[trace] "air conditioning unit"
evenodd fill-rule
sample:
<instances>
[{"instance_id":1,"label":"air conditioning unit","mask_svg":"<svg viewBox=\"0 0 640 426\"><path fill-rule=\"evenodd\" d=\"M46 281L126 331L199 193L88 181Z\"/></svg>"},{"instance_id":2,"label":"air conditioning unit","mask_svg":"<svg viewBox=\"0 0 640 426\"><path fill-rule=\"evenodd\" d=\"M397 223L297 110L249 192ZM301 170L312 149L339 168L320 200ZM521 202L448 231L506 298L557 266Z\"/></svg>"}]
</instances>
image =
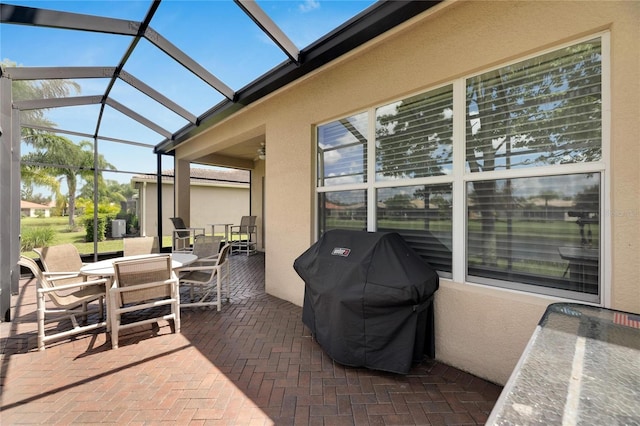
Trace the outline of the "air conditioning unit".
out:
<instances>
[{"instance_id":1,"label":"air conditioning unit","mask_svg":"<svg viewBox=\"0 0 640 426\"><path fill-rule=\"evenodd\" d=\"M116 220L112 220L112 238L122 238L126 233L126 221L122 219L118 219Z\"/></svg>"}]
</instances>

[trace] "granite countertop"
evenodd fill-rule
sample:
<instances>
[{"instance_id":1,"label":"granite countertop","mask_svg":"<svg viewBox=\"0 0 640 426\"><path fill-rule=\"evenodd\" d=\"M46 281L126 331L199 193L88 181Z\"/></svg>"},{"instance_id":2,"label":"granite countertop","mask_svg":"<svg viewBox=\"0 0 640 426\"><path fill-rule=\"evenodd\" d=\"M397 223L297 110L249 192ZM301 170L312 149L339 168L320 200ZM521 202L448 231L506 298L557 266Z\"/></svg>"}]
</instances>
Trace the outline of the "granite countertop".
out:
<instances>
[{"instance_id":1,"label":"granite countertop","mask_svg":"<svg viewBox=\"0 0 640 426\"><path fill-rule=\"evenodd\" d=\"M553 424L572 425L584 424L595 425L640 425L640 315L573 303L557 303L549 306L536 329L494 408L488 420L487 425L549 425Z\"/></svg>"}]
</instances>

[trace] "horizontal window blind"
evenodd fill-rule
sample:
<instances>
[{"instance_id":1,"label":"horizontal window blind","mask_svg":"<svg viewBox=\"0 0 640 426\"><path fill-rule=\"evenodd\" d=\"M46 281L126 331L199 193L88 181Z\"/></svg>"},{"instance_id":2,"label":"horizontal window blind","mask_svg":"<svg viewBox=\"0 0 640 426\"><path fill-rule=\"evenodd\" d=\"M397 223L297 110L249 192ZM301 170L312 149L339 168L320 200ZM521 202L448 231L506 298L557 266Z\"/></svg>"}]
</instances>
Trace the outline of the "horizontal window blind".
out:
<instances>
[{"instance_id":1,"label":"horizontal window blind","mask_svg":"<svg viewBox=\"0 0 640 426\"><path fill-rule=\"evenodd\" d=\"M363 113L354 116L329 123L318 127L318 186L333 186L343 184L366 182L367 154L367 114Z\"/></svg>"},{"instance_id":2,"label":"horizontal window blind","mask_svg":"<svg viewBox=\"0 0 640 426\"><path fill-rule=\"evenodd\" d=\"M603 161L603 67L608 63L602 55L604 37L598 37L467 78L460 78L448 85L371 109L366 112L318 127L318 161L319 231L341 228L396 232L444 277L459 277L471 282L592 302L600 302L603 240L601 187L606 171ZM453 112L464 110L464 117L454 117ZM367 116L376 121L367 128ZM454 97L454 87L463 91ZM454 133L462 139L454 142ZM454 168L462 173L454 176ZM580 167L565 166L580 163Z\"/></svg>"},{"instance_id":3,"label":"horizontal window blind","mask_svg":"<svg viewBox=\"0 0 640 426\"><path fill-rule=\"evenodd\" d=\"M381 188L377 190L377 206L376 227L378 231L396 232L400 234L411 247L436 270L440 271L451 272L452 262L452 228L452 184L443 185L427 185Z\"/></svg>"},{"instance_id":4,"label":"horizontal window blind","mask_svg":"<svg viewBox=\"0 0 640 426\"><path fill-rule=\"evenodd\" d=\"M467 79L466 92L467 97L466 120L467 165L472 172L488 171L545 165L589 162L601 160L601 96L601 43L599 38L573 46Z\"/></svg>"},{"instance_id":5,"label":"horizontal window blind","mask_svg":"<svg viewBox=\"0 0 640 426\"><path fill-rule=\"evenodd\" d=\"M449 85L440 89L422 94L376 109L376 180L380 181L395 178L407 179L443 175L451 172L452 164L453 87Z\"/></svg>"},{"instance_id":6,"label":"horizontal window blind","mask_svg":"<svg viewBox=\"0 0 640 426\"><path fill-rule=\"evenodd\" d=\"M366 190L352 190L350 191L340 191L319 193L318 201L319 209L319 229L321 234L332 229L346 229L367 230L367 195Z\"/></svg>"},{"instance_id":7,"label":"horizontal window blind","mask_svg":"<svg viewBox=\"0 0 640 426\"><path fill-rule=\"evenodd\" d=\"M467 186L467 249L468 277L473 276L538 285L596 294L598 290L598 276L600 252L600 173L507 179L469 182Z\"/></svg>"}]
</instances>

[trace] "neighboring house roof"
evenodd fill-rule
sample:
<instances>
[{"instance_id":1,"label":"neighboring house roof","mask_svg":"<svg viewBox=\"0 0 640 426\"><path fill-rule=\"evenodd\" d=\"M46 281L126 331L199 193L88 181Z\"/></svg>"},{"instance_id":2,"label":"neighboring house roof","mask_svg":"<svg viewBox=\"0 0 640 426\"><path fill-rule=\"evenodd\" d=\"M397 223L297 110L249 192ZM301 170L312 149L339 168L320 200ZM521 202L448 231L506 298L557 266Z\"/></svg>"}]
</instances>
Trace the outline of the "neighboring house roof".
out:
<instances>
[{"instance_id":1,"label":"neighboring house roof","mask_svg":"<svg viewBox=\"0 0 640 426\"><path fill-rule=\"evenodd\" d=\"M545 200L544 198L534 198L529 200L532 204L539 207L544 206L552 207L557 208L571 208L575 207L575 201L572 199L567 200L557 199L549 199Z\"/></svg>"},{"instance_id":2,"label":"neighboring house roof","mask_svg":"<svg viewBox=\"0 0 640 426\"><path fill-rule=\"evenodd\" d=\"M20 208L23 209L50 209L50 206L40 204L22 200L20 202Z\"/></svg>"},{"instance_id":3,"label":"neighboring house roof","mask_svg":"<svg viewBox=\"0 0 640 426\"><path fill-rule=\"evenodd\" d=\"M205 185L210 184L217 185L246 186L250 183L250 172L245 170L229 169L213 169L191 168L191 184L201 184ZM156 174L139 174L132 177L132 182L145 182L156 183ZM175 174L174 170L166 170L162 172L162 181L168 183L173 183Z\"/></svg>"}]
</instances>

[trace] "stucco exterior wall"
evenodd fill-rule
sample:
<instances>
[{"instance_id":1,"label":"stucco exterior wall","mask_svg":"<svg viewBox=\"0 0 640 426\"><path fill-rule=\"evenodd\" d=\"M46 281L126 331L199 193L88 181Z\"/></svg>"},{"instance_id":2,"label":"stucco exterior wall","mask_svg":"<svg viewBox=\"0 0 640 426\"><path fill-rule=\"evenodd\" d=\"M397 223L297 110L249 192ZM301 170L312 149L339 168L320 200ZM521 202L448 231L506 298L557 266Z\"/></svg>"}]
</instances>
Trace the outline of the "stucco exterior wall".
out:
<instances>
[{"instance_id":1,"label":"stucco exterior wall","mask_svg":"<svg viewBox=\"0 0 640 426\"><path fill-rule=\"evenodd\" d=\"M265 218L264 213L264 196L266 184L265 169L266 161L262 160L255 161L255 166L252 170L251 199L250 214L256 216L256 220L258 240L257 249L263 252L266 248L265 228L264 223Z\"/></svg>"},{"instance_id":2,"label":"stucco exterior wall","mask_svg":"<svg viewBox=\"0 0 640 426\"><path fill-rule=\"evenodd\" d=\"M204 227L207 233L211 232L211 223L226 223L239 224L241 216L249 214L249 186L240 187L205 185L201 186L192 185L190 189L191 193L190 197L191 227ZM146 190L141 195L144 199L143 213L144 221L143 226L147 236L156 236L157 226L157 185L153 183L146 183ZM173 195L174 185L170 183L163 183L163 222L162 227L164 235L171 235L174 228L169 218L173 216ZM216 232L221 232L224 227L216 228Z\"/></svg>"},{"instance_id":3,"label":"stucco exterior wall","mask_svg":"<svg viewBox=\"0 0 640 426\"><path fill-rule=\"evenodd\" d=\"M640 2L600 2L474 1L449 4L427 13L305 79L240 112L177 149L177 157L222 146L236 135L264 126L268 153L265 169L265 233L268 244L266 263L266 291L273 295L302 305L304 285L292 268L293 260L315 240L314 147L314 125L338 118L513 60L607 29L611 35L611 92L610 149L610 168L605 189L611 204L604 221L610 220L610 260L604 263L606 306L640 313L640 281L638 277L638 261L640 257L640 170L637 165L640 158L640 145L637 141L640 130L640 29ZM504 385L546 306L556 299L443 279L436 297L436 357L444 362Z\"/></svg>"}]
</instances>

